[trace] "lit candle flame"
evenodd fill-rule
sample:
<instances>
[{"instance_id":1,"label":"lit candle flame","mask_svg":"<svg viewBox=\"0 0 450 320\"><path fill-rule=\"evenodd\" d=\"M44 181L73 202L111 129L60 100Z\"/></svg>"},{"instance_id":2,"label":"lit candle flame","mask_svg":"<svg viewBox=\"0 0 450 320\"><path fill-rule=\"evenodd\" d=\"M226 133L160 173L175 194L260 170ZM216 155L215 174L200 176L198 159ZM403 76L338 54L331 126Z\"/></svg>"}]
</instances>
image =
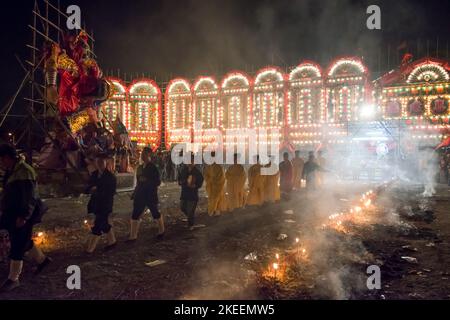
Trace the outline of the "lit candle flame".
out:
<instances>
[{"instance_id":1,"label":"lit candle flame","mask_svg":"<svg viewBox=\"0 0 450 320\"><path fill-rule=\"evenodd\" d=\"M278 252L275 256L278 261L279 259L279 255Z\"/></svg>"},{"instance_id":2,"label":"lit candle flame","mask_svg":"<svg viewBox=\"0 0 450 320\"><path fill-rule=\"evenodd\" d=\"M84 224L88 224L88 220L84 220Z\"/></svg>"},{"instance_id":3,"label":"lit candle flame","mask_svg":"<svg viewBox=\"0 0 450 320\"><path fill-rule=\"evenodd\" d=\"M273 268L274 270L278 270L279 266L278 263L273 263Z\"/></svg>"},{"instance_id":4,"label":"lit candle flame","mask_svg":"<svg viewBox=\"0 0 450 320\"><path fill-rule=\"evenodd\" d=\"M37 235L39 237L41 237L45 234L43 232L39 232Z\"/></svg>"},{"instance_id":5,"label":"lit candle flame","mask_svg":"<svg viewBox=\"0 0 450 320\"><path fill-rule=\"evenodd\" d=\"M299 238L297 238L295 239L296 243L299 243Z\"/></svg>"}]
</instances>

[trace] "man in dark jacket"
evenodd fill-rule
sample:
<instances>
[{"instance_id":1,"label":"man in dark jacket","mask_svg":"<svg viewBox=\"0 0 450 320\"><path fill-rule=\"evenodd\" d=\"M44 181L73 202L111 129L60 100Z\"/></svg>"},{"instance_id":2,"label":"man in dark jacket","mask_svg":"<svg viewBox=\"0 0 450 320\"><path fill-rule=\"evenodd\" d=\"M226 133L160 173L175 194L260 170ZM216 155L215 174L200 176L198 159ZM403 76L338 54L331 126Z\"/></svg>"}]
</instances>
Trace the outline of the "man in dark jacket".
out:
<instances>
[{"instance_id":1,"label":"man in dark jacket","mask_svg":"<svg viewBox=\"0 0 450 320\"><path fill-rule=\"evenodd\" d=\"M154 219L157 221L159 230L157 237L157 239L162 239L164 235L165 230L163 217L158 209L158 188L161 183L160 174L156 166L151 161L151 149L147 147L143 149L141 156L142 163L136 170L136 176L137 184L133 194L133 210L131 220L130 234L129 241L134 241L137 239L140 222L140 219L146 207L149 209Z\"/></svg>"},{"instance_id":2,"label":"man in dark jacket","mask_svg":"<svg viewBox=\"0 0 450 320\"><path fill-rule=\"evenodd\" d=\"M116 177L107 167L107 155L105 154L97 157L96 161L97 169L91 176L87 190L87 193L91 193L91 199L89 203L89 208L95 215L95 220L94 225L91 230L92 232L91 236L88 242L87 253L93 253L102 234L106 234L108 242L106 249L111 249L117 244L113 228L109 222L109 217L113 210L114 197L116 193Z\"/></svg>"},{"instance_id":3,"label":"man in dark jacket","mask_svg":"<svg viewBox=\"0 0 450 320\"><path fill-rule=\"evenodd\" d=\"M308 160L304 165L302 174L302 178L306 180L306 187L307 191L312 191L316 190L317 186L317 173L321 171L325 171L317 162L314 156L314 152L309 152L309 155Z\"/></svg>"},{"instance_id":4,"label":"man in dark jacket","mask_svg":"<svg viewBox=\"0 0 450 320\"><path fill-rule=\"evenodd\" d=\"M183 213L187 216L188 220L188 225L191 231L194 229L195 215L196 208L199 200L198 191L202 186L204 178L202 174L194 164L194 156L192 156L191 163L182 167L180 174L178 178L178 182L181 187L180 208Z\"/></svg>"},{"instance_id":5,"label":"man in dark jacket","mask_svg":"<svg viewBox=\"0 0 450 320\"><path fill-rule=\"evenodd\" d=\"M9 291L19 286L19 279L23 265L23 258L26 252L38 265L35 274L39 273L48 265L51 260L42 253L42 251L35 246L32 239L34 224L39 223L43 210L42 202L38 199L36 184L36 174L33 168L19 158L15 149L10 145L5 144L0 146L0 164L5 171L3 183L3 190L1 202L1 208L0 229L7 229L11 243L10 254L10 269L8 279L0 286L0 291Z\"/></svg>"}]
</instances>

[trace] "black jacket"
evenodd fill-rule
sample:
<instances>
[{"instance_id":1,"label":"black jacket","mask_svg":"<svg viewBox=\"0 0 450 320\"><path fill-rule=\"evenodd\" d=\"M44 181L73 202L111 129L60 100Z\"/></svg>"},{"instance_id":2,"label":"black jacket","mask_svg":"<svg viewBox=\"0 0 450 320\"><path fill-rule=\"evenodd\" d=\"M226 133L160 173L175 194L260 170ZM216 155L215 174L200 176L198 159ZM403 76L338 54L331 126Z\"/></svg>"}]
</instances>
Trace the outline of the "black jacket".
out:
<instances>
[{"instance_id":1,"label":"black jacket","mask_svg":"<svg viewBox=\"0 0 450 320\"><path fill-rule=\"evenodd\" d=\"M36 186L36 174L33 168L23 161L19 160L11 171L6 171L3 182L3 191L1 199L1 209L0 228L8 229L15 228L16 221L19 217L32 223L37 213L38 196Z\"/></svg>"},{"instance_id":2,"label":"black jacket","mask_svg":"<svg viewBox=\"0 0 450 320\"><path fill-rule=\"evenodd\" d=\"M308 180L312 178L313 177L309 174L316 172L317 171L325 172L326 170L321 167L314 161L312 161L308 160L304 165L303 171L302 174L302 178L306 178Z\"/></svg>"},{"instance_id":3,"label":"black jacket","mask_svg":"<svg viewBox=\"0 0 450 320\"><path fill-rule=\"evenodd\" d=\"M202 188L204 178L201 172L195 166L190 173L189 171L189 167L186 165L181 168L178 180L178 182L182 189L181 191L181 195L180 199L183 200L194 201L198 201L199 197L198 196L198 189ZM195 188L188 186L188 180L191 175L193 180Z\"/></svg>"},{"instance_id":4,"label":"black jacket","mask_svg":"<svg viewBox=\"0 0 450 320\"><path fill-rule=\"evenodd\" d=\"M135 189L134 196L136 198L144 198L151 202L156 203L158 202L158 188L161 183L160 174L158 168L151 162L146 165L143 164L137 167L136 174L137 184Z\"/></svg>"},{"instance_id":5,"label":"black jacket","mask_svg":"<svg viewBox=\"0 0 450 320\"><path fill-rule=\"evenodd\" d=\"M91 196L88 206L89 206L88 210L90 213L101 214L107 214L112 213L113 208L114 196L116 192L116 186L117 184L115 175L106 169L99 178L99 173L100 172L96 171L91 175L88 188L88 193L93 187L97 187L95 191Z\"/></svg>"}]
</instances>

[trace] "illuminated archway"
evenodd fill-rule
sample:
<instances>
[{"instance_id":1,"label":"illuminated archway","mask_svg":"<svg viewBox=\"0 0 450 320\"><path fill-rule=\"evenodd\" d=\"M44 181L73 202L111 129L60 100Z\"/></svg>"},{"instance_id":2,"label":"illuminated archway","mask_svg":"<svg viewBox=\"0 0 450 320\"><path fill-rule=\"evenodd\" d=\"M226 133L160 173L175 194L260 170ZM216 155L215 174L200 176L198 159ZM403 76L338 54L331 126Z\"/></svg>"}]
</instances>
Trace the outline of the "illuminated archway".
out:
<instances>
[{"instance_id":1,"label":"illuminated archway","mask_svg":"<svg viewBox=\"0 0 450 320\"><path fill-rule=\"evenodd\" d=\"M140 145L150 145L154 149L158 148L160 143L161 129L161 118L162 114L161 109L161 90L153 80L147 79L140 79L132 82L129 87L129 103L131 116L130 119L130 135L137 140Z\"/></svg>"},{"instance_id":2,"label":"illuminated archway","mask_svg":"<svg viewBox=\"0 0 450 320\"><path fill-rule=\"evenodd\" d=\"M245 74L237 71L238 72L232 72L226 75L222 81L221 88L222 88L221 103L222 108L221 109L222 113L221 122L222 126L225 130L229 129L250 128L251 97L250 90L251 82L250 78Z\"/></svg>"},{"instance_id":3,"label":"illuminated archway","mask_svg":"<svg viewBox=\"0 0 450 320\"><path fill-rule=\"evenodd\" d=\"M319 65L313 62L304 62L294 69L292 71L289 76L288 109L288 126L295 126L317 122L323 120L323 114L322 110L324 94L322 88L323 83L322 76L322 71Z\"/></svg>"},{"instance_id":4,"label":"illuminated archway","mask_svg":"<svg viewBox=\"0 0 450 320\"><path fill-rule=\"evenodd\" d=\"M109 78L106 80L112 84L112 94L111 98L106 101L102 104L102 110L104 115L106 119L106 125L107 129L112 130L112 124L118 117L126 127L129 131L130 125L130 115L128 103L128 96L126 86L120 79L114 78Z\"/></svg>"},{"instance_id":5,"label":"illuminated archway","mask_svg":"<svg viewBox=\"0 0 450 320\"><path fill-rule=\"evenodd\" d=\"M289 140L294 146L315 143L321 136L321 130L316 124L324 121L325 115L324 101L325 95L325 91L323 87L322 68L317 63L310 61L304 61L291 71L289 75L288 90L287 115L287 123L289 134Z\"/></svg>"},{"instance_id":6,"label":"illuminated archway","mask_svg":"<svg viewBox=\"0 0 450 320\"><path fill-rule=\"evenodd\" d=\"M277 128L281 129L283 125L285 113L285 90L284 75L281 70L275 67L268 67L261 70L256 74L254 86L253 101L253 126L256 128Z\"/></svg>"},{"instance_id":7,"label":"illuminated archway","mask_svg":"<svg viewBox=\"0 0 450 320\"><path fill-rule=\"evenodd\" d=\"M166 140L166 146L168 150L173 143L190 142L193 119L192 104L192 96L189 82L184 79L178 78L172 80L168 85L165 94L165 113L166 117L165 120L166 124L165 128Z\"/></svg>"},{"instance_id":8,"label":"illuminated archway","mask_svg":"<svg viewBox=\"0 0 450 320\"><path fill-rule=\"evenodd\" d=\"M218 86L215 81L212 77L199 77L193 86L193 98L194 120L202 123L203 129L209 129L218 128L220 121L220 112L219 107L220 103L219 98L219 90Z\"/></svg>"},{"instance_id":9,"label":"illuminated archway","mask_svg":"<svg viewBox=\"0 0 450 320\"><path fill-rule=\"evenodd\" d=\"M354 57L346 57L337 59L332 63L327 70L326 91L325 104L326 102L326 121L340 123L359 119L359 110L366 100L366 90L368 90L368 70L360 58Z\"/></svg>"}]
</instances>

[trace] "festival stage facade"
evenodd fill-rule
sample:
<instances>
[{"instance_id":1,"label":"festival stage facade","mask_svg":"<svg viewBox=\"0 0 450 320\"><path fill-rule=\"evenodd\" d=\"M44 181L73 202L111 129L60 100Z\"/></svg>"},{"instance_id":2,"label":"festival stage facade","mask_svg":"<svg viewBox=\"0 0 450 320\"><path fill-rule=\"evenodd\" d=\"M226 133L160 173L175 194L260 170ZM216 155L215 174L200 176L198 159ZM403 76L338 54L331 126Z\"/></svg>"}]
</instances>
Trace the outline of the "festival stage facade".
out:
<instances>
[{"instance_id":1,"label":"festival stage facade","mask_svg":"<svg viewBox=\"0 0 450 320\"><path fill-rule=\"evenodd\" d=\"M287 74L277 67L271 66L261 69L252 77L240 71L233 71L225 75L220 82L209 76L198 77L194 82L179 77L169 82L164 94L165 126L162 130L162 116L161 89L151 80L135 81L127 86L118 79L111 79L115 86L115 94L103 107L109 121L119 115L134 139L141 144L170 149L174 144L193 140L204 146L214 142L220 132L226 136L225 146L243 144L247 147L250 140L239 140L245 129L255 129L258 137L261 131L280 142L280 149L292 151L296 149L311 150L335 148L348 150L350 145L364 145L371 150L398 150L402 146L422 144L436 145L449 134L449 103L450 97L449 62L431 58L410 61L410 57L406 57L399 68L386 74L378 79L372 81L370 71L358 57L344 57L333 60L326 69L312 61L304 61ZM202 127L195 127L201 121ZM163 134L165 143L161 145Z\"/></svg>"},{"instance_id":2,"label":"festival stage facade","mask_svg":"<svg viewBox=\"0 0 450 320\"><path fill-rule=\"evenodd\" d=\"M109 78L108 80L112 85L112 97L102 105L102 114L106 119L106 125L109 130L118 118L125 126L132 141L136 141L139 146L149 146L154 150L158 149L161 143L162 125L162 94L160 89L156 82L150 79L136 79L127 86L122 80L115 78Z\"/></svg>"}]
</instances>

